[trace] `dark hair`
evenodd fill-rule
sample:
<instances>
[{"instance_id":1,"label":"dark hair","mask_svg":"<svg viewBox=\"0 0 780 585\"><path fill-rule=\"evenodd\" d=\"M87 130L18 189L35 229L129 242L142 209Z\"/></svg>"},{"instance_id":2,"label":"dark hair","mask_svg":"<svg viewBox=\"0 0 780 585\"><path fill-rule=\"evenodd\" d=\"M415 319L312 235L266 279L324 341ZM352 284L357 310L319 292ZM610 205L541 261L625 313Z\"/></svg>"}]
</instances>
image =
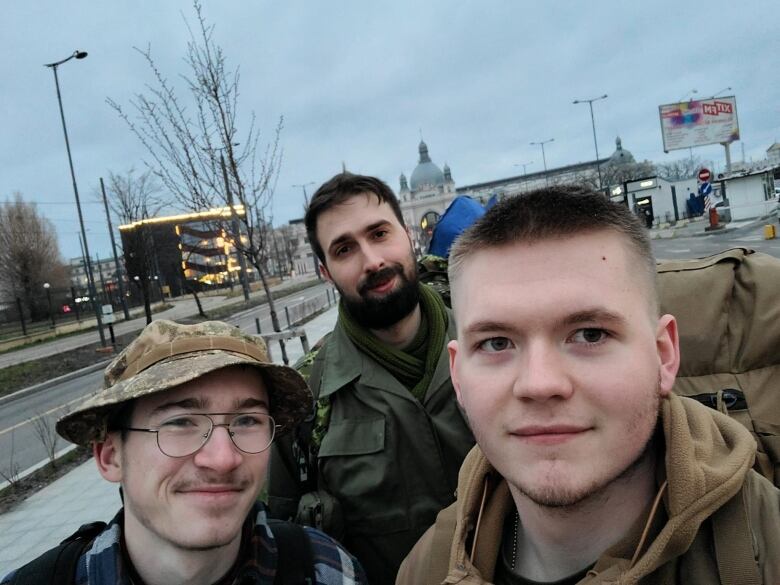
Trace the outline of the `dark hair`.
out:
<instances>
[{"instance_id":1,"label":"dark hair","mask_svg":"<svg viewBox=\"0 0 780 585\"><path fill-rule=\"evenodd\" d=\"M605 230L610 230L624 236L629 244L629 248L641 262L650 284L648 298L657 312L658 296L656 280L656 264L647 232L636 216L624 205L613 202L601 194L581 186L557 186L532 191L503 200L489 210L457 239L451 248L449 260L449 277L451 284L456 280L466 259L478 251L520 242L528 243Z\"/></svg>"},{"instance_id":2,"label":"dark hair","mask_svg":"<svg viewBox=\"0 0 780 585\"><path fill-rule=\"evenodd\" d=\"M370 176L358 175L345 171L336 175L320 186L314 194L307 208L304 220L310 245L321 262L326 265L324 251L317 237L317 219L325 211L355 196L363 194L374 194L380 203L384 202L390 206L401 225L405 226L398 199L388 185L379 179Z\"/></svg>"}]
</instances>

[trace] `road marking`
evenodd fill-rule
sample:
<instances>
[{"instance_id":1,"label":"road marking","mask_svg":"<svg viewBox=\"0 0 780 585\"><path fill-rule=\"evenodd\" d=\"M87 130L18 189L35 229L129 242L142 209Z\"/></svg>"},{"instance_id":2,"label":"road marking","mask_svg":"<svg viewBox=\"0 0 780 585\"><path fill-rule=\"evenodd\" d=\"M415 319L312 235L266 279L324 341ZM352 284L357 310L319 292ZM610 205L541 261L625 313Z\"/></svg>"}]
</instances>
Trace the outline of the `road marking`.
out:
<instances>
[{"instance_id":1,"label":"road marking","mask_svg":"<svg viewBox=\"0 0 780 585\"><path fill-rule=\"evenodd\" d=\"M32 417L0 431L0 436L5 434L32 422L40 416L45 416L50 414L58 410L60 410L77 402L83 401L86 397L82 397L73 400L57 407L51 409L45 412L37 414L36 416Z\"/></svg>"},{"instance_id":2,"label":"road marking","mask_svg":"<svg viewBox=\"0 0 780 585\"><path fill-rule=\"evenodd\" d=\"M686 253L691 252L691 249L690 248L678 249L671 249L671 248L667 250L667 252L674 253Z\"/></svg>"}]
</instances>

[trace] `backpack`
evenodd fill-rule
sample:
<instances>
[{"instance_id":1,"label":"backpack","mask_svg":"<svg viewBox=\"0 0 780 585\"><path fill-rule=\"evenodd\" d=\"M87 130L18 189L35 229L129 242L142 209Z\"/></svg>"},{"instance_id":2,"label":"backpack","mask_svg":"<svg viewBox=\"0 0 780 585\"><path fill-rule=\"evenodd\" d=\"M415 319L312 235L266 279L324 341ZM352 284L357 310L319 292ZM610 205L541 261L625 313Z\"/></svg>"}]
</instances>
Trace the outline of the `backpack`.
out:
<instances>
[{"instance_id":1,"label":"backpack","mask_svg":"<svg viewBox=\"0 0 780 585\"><path fill-rule=\"evenodd\" d=\"M673 390L679 395L689 397L729 415L747 428L756 440L758 447L755 469L780 487L780 259L745 248L734 248L702 259L659 262L657 267L662 313L669 313L677 317L680 340L681 366Z\"/></svg>"},{"instance_id":2,"label":"backpack","mask_svg":"<svg viewBox=\"0 0 780 585\"><path fill-rule=\"evenodd\" d=\"M105 522L95 522L81 526L74 534L63 540L59 545L18 569L10 580L8 585L69 585L74 584L78 560L91 545L94 540L106 527ZM290 523L272 519L267 521L275 539L278 551L278 560L274 582L278 585L311 585L315 584L314 561L310 540L303 527Z\"/></svg>"}]
</instances>

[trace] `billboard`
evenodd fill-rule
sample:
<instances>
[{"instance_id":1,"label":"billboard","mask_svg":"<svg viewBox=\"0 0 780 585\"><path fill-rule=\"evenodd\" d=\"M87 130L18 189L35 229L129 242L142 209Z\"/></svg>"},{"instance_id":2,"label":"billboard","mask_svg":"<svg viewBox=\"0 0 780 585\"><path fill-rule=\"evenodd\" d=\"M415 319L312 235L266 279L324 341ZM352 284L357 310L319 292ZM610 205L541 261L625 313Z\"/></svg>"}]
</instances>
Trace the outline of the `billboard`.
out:
<instances>
[{"instance_id":1,"label":"billboard","mask_svg":"<svg viewBox=\"0 0 780 585\"><path fill-rule=\"evenodd\" d=\"M739 140L739 131L736 107L736 101L734 96L729 96L662 105L658 107L659 111L664 149L665 152L673 150L719 143L728 143Z\"/></svg>"}]
</instances>

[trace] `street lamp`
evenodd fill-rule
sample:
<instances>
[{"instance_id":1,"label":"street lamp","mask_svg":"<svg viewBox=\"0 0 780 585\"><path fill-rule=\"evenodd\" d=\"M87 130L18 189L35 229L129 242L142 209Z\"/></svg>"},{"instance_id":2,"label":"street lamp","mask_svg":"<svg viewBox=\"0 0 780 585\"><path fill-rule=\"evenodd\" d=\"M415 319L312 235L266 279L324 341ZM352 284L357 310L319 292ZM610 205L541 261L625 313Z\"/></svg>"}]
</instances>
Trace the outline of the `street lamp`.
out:
<instances>
[{"instance_id":1,"label":"street lamp","mask_svg":"<svg viewBox=\"0 0 780 585\"><path fill-rule=\"evenodd\" d=\"M732 87L725 87L712 95L710 98L711 99L719 96L721 93L729 91L729 93L732 89Z\"/></svg>"},{"instance_id":2,"label":"street lamp","mask_svg":"<svg viewBox=\"0 0 780 585\"><path fill-rule=\"evenodd\" d=\"M52 306L50 288L50 283L46 282L42 284L46 292L48 304L48 310L53 329L56 328L55 318L53 313Z\"/></svg>"},{"instance_id":3,"label":"street lamp","mask_svg":"<svg viewBox=\"0 0 780 585\"><path fill-rule=\"evenodd\" d=\"M530 145L539 145L541 148L543 159L543 163L544 167L546 184L549 186L549 177L547 173L546 158L545 154L544 145L554 141L554 138L538 142L531 142Z\"/></svg>"},{"instance_id":4,"label":"street lamp","mask_svg":"<svg viewBox=\"0 0 780 585\"><path fill-rule=\"evenodd\" d=\"M529 161L531 162L523 163L518 163L513 166L518 167L522 167L523 169L523 174L525 177L526 173L526 167L531 165L535 162L533 161Z\"/></svg>"},{"instance_id":5,"label":"street lamp","mask_svg":"<svg viewBox=\"0 0 780 585\"><path fill-rule=\"evenodd\" d=\"M607 94L594 98L581 100L575 99L572 104L588 103L590 111L596 157L598 178L599 190L602 190L602 179L600 169L600 165L596 134L595 125L595 121L593 111L593 102L608 98Z\"/></svg>"},{"instance_id":6,"label":"street lamp","mask_svg":"<svg viewBox=\"0 0 780 585\"><path fill-rule=\"evenodd\" d=\"M87 260L88 284L91 300L95 314L102 346L106 347L106 339L103 331L100 307L98 307L90 256L87 243L86 234L74 170L68 136L58 79L57 68L61 65L72 59L83 59L87 56L87 52L77 50L64 60L43 65L52 69L54 76L59 107L65 140L66 148L78 214L82 238L85 249L85 255Z\"/></svg>"}]
</instances>

